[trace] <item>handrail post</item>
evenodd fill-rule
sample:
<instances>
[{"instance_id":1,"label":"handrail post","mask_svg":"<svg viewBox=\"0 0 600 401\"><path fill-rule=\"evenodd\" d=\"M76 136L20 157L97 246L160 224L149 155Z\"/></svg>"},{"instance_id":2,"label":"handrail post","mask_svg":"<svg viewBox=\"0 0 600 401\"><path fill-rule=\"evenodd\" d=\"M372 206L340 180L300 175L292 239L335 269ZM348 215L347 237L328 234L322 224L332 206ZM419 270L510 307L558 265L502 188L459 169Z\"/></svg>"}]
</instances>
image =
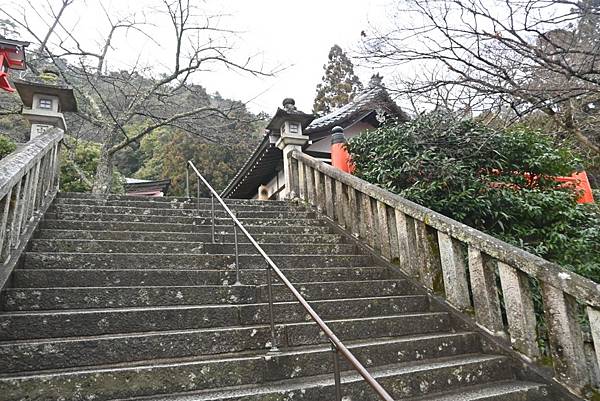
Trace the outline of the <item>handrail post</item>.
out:
<instances>
[{"instance_id":1,"label":"handrail post","mask_svg":"<svg viewBox=\"0 0 600 401\"><path fill-rule=\"evenodd\" d=\"M215 241L215 211L214 198L214 194L211 193L211 234L212 242L214 245Z\"/></svg>"},{"instance_id":2,"label":"handrail post","mask_svg":"<svg viewBox=\"0 0 600 401\"><path fill-rule=\"evenodd\" d=\"M198 215L200 215L200 178L198 178L197 181L197 200L196 205L197 207Z\"/></svg>"},{"instance_id":3,"label":"handrail post","mask_svg":"<svg viewBox=\"0 0 600 401\"><path fill-rule=\"evenodd\" d=\"M274 320L273 300L272 287L271 268L269 264L267 263L266 271L267 281L268 302L269 308L269 316L271 336L271 345L270 352L278 352L279 350L277 346L276 340Z\"/></svg>"},{"instance_id":4,"label":"handrail post","mask_svg":"<svg viewBox=\"0 0 600 401\"><path fill-rule=\"evenodd\" d=\"M186 165L186 198L190 199L189 182L189 161Z\"/></svg>"},{"instance_id":5,"label":"handrail post","mask_svg":"<svg viewBox=\"0 0 600 401\"><path fill-rule=\"evenodd\" d=\"M235 286L241 285L240 276L239 256L238 243L237 227L235 221L233 223L234 236L235 256L236 281L234 284Z\"/></svg>"},{"instance_id":6,"label":"handrail post","mask_svg":"<svg viewBox=\"0 0 600 401\"><path fill-rule=\"evenodd\" d=\"M338 352L337 348L335 343L331 342L331 348L333 355L334 378L335 388L335 401L342 401L341 380L340 364Z\"/></svg>"}]
</instances>

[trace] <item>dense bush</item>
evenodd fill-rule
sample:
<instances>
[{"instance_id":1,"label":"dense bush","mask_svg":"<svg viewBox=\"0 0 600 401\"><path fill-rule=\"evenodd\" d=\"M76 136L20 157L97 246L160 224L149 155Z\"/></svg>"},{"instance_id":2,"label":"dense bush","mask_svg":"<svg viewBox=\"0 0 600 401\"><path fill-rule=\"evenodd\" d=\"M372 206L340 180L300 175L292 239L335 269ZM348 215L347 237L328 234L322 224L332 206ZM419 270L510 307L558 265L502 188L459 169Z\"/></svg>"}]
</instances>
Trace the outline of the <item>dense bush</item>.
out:
<instances>
[{"instance_id":1,"label":"dense bush","mask_svg":"<svg viewBox=\"0 0 600 401\"><path fill-rule=\"evenodd\" d=\"M578 193L572 188L561 187L553 180L552 176L569 175L576 170L580 162L569 148L555 144L551 138L539 132L525 128L498 130L486 127L472 120L462 120L449 113L431 113L404 124L386 126L354 138L347 144L357 168L356 174L362 178L416 202L545 258L554 261L600 283L600 208L596 205L581 205L576 203Z\"/></svg>"},{"instance_id":2,"label":"dense bush","mask_svg":"<svg viewBox=\"0 0 600 401\"><path fill-rule=\"evenodd\" d=\"M2 159L11 153L16 150L16 145L12 139L7 136L3 135L0 134L0 159Z\"/></svg>"}]
</instances>

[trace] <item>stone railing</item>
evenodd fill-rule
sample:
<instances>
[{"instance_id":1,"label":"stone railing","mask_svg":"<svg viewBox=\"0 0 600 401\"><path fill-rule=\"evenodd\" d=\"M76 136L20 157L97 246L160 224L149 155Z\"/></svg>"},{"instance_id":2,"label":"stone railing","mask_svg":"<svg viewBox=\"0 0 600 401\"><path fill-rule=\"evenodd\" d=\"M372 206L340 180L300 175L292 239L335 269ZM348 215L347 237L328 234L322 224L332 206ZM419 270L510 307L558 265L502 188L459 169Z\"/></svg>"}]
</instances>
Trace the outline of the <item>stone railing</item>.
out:
<instances>
[{"instance_id":1,"label":"stone railing","mask_svg":"<svg viewBox=\"0 0 600 401\"><path fill-rule=\"evenodd\" d=\"M586 363L580 309L584 307L588 317L592 341L596 343L595 358L600 359L600 285L545 260L353 176L295 150L290 153L288 161L292 177L290 194L316 207L338 224L361 239L390 262L397 263L402 270L434 293L443 295L450 304L461 311L472 312L478 325L489 333L510 339L510 345L532 362L542 358L538 342L537 318L532 295L532 282L537 282L541 291L549 345L555 379L577 394L583 394L589 390L593 379Z\"/></svg>"},{"instance_id":2,"label":"stone railing","mask_svg":"<svg viewBox=\"0 0 600 401\"><path fill-rule=\"evenodd\" d=\"M0 290L4 287L12 272L22 252L44 212L52 201L58 189L59 176L58 172L59 164L59 150L63 135L62 131L51 129L45 133L31 140L23 147L0 161Z\"/></svg>"}]
</instances>

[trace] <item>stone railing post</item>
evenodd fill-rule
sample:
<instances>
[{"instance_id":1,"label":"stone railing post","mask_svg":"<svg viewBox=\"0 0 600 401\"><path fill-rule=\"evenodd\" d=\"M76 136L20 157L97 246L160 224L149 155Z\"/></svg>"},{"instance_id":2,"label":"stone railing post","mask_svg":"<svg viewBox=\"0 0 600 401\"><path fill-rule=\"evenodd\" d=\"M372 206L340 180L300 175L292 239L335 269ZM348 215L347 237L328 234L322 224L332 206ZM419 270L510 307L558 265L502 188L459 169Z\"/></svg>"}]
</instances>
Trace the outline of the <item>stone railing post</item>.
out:
<instances>
[{"instance_id":1,"label":"stone railing post","mask_svg":"<svg viewBox=\"0 0 600 401\"><path fill-rule=\"evenodd\" d=\"M299 194L299 177L297 161L290 157L291 152L295 150L302 152L302 146L308 142L308 137L301 135L288 135L284 136L282 135L276 145L283 153L285 194L283 198L290 199L296 198Z\"/></svg>"}]
</instances>

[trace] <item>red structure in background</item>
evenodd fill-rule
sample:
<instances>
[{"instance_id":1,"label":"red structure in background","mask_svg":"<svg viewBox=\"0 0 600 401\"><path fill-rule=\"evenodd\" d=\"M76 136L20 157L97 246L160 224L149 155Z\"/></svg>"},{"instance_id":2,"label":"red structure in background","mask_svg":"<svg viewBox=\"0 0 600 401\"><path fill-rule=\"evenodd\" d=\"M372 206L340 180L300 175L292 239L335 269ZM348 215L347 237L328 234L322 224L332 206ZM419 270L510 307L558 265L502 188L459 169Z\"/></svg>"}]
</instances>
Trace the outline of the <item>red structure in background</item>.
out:
<instances>
[{"instance_id":1,"label":"red structure in background","mask_svg":"<svg viewBox=\"0 0 600 401\"><path fill-rule=\"evenodd\" d=\"M20 70L26 70L25 48L30 44L27 42L4 39L0 39L0 89L10 92L15 92L15 89L9 84L8 77L9 69Z\"/></svg>"},{"instance_id":2,"label":"red structure in background","mask_svg":"<svg viewBox=\"0 0 600 401\"><path fill-rule=\"evenodd\" d=\"M336 167L345 172L352 174L355 168L354 164L352 162L351 157L346 148L346 139L343 132L343 128L337 126L332 129L331 150L331 160L332 166Z\"/></svg>"},{"instance_id":3,"label":"red structure in background","mask_svg":"<svg viewBox=\"0 0 600 401\"><path fill-rule=\"evenodd\" d=\"M577 203L594 203L593 193L591 187L589 180L585 171L580 171L582 172L577 172L572 175L568 177L555 177L556 182L566 183L566 185L573 185L575 189L582 192L582 195L578 198Z\"/></svg>"}]
</instances>

